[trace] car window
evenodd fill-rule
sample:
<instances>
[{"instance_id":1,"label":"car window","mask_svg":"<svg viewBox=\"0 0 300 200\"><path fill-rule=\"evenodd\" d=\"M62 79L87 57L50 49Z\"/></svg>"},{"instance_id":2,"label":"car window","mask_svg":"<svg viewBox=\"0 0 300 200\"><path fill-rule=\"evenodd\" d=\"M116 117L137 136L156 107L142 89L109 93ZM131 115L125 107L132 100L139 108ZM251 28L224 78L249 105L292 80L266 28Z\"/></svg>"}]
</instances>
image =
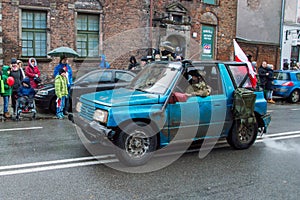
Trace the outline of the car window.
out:
<instances>
[{"instance_id":1,"label":"car window","mask_svg":"<svg viewBox=\"0 0 300 200\"><path fill-rule=\"evenodd\" d=\"M249 78L247 66L245 65L229 65L229 68L233 76L235 82L238 87L249 88L253 87L252 86L251 82ZM244 84L241 87L241 84L243 81L246 76L247 78Z\"/></svg>"},{"instance_id":2,"label":"car window","mask_svg":"<svg viewBox=\"0 0 300 200\"><path fill-rule=\"evenodd\" d=\"M89 83L96 83L111 82L112 78L112 72L110 71L102 71L104 72L94 73L93 73L88 76L81 81L87 81Z\"/></svg>"},{"instance_id":3,"label":"car window","mask_svg":"<svg viewBox=\"0 0 300 200\"><path fill-rule=\"evenodd\" d=\"M297 73L296 76L297 80L300 81L300 73Z\"/></svg>"},{"instance_id":4,"label":"car window","mask_svg":"<svg viewBox=\"0 0 300 200\"><path fill-rule=\"evenodd\" d=\"M211 87L211 95L218 94L223 94L223 91L222 80L220 76L219 68L215 65L206 65L204 64L198 65L196 63L195 67L198 71L198 72L203 78L207 84L208 85Z\"/></svg>"},{"instance_id":5,"label":"car window","mask_svg":"<svg viewBox=\"0 0 300 200\"><path fill-rule=\"evenodd\" d=\"M286 80L284 81L289 80L290 80L290 76L289 73L283 72L274 72L274 78L277 80Z\"/></svg>"},{"instance_id":6,"label":"car window","mask_svg":"<svg viewBox=\"0 0 300 200\"><path fill-rule=\"evenodd\" d=\"M121 72L117 71L116 74L115 82L130 82L134 77L134 76L130 74L125 72Z\"/></svg>"}]
</instances>

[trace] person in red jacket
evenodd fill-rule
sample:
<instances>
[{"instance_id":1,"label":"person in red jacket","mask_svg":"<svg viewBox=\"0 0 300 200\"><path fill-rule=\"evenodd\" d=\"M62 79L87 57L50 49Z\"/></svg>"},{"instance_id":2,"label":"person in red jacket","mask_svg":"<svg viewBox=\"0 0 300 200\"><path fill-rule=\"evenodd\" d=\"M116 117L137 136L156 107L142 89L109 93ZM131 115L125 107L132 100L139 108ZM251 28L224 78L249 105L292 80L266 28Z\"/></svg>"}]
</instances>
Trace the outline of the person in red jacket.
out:
<instances>
[{"instance_id":1,"label":"person in red jacket","mask_svg":"<svg viewBox=\"0 0 300 200\"><path fill-rule=\"evenodd\" d=\"M28 64L29 65L25 67L25 76L29 77L30 81L31 87L35 89L36 88L37 88L39 83L37 83L39 82L35 80L40 77L40 71L37 65L37 62L35 58L29 58Z\"/></svg>"}]
</instances>

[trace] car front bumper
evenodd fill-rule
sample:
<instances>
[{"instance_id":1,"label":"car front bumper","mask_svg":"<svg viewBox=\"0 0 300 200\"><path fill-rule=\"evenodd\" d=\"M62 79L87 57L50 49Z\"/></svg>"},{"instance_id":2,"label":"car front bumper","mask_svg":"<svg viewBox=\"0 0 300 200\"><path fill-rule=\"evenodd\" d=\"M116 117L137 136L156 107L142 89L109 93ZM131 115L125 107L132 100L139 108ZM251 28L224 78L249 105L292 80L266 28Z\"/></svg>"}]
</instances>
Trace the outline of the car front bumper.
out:
<instances>
[{"instance_id":1,"label":"car front bumper","mask_svg":"<svg viewBox=\"0 0 300 200\"><path fill-rule=\"evenodd\" d=\"M86 139L90 141L92 143L99 143L103 145L104 146L112 146L113 144L111 140L108 138L111 138L113 136L114 132L113 130L101 125L95 121L91 121L91 122L84 119L77 114L74 114L74 122L76 125L76 129L78 133L84 135Z\"/></svg>"},{"instance_id":2,"label":"car front bumper","mask_svg":"<svg viewBox=\"0 0 300 200\"><path fill-rule=\"evenodd\" d=\"M48 110L50 106L50 98L44 98L46 97L40 98L39 96L35 96L34 100L35 100L36 107L43 110Z\"/></svg>"}]
</instances>

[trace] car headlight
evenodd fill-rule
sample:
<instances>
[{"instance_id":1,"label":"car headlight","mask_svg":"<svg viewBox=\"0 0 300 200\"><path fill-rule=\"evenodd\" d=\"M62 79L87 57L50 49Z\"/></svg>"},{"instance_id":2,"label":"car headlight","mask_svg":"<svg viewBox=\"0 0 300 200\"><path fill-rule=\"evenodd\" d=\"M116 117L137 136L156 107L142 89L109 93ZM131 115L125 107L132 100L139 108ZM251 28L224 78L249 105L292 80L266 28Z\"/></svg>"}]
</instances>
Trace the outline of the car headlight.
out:
<instances>
[{"instance_id":1,"label":"car headlight","mask_svg":"<svg viewBox=\"0 0 300 200\"><path fill-rule=\"evenodd\" d=\"M96 121L103 122L101 123L106 123L107 121L108 112L103 110L97 109L94 113L93 119Z\"/></svg>"},{"instance_id":2,"label":"car headlight","mask_svg":"<svg viewBox=\"0 0 300 200\"><path fill-rule=\"evenodd\" d=\"M82 103L80 102L79 101L76 105L76 110L78 113L81 112Z\"/></svg>"},{"instance_id":3,"label":"car headlight","mask_svg":"<svg viewBox=\"0 0 300 200\"><path fill-rule=\"evenodd\" d=\"M37 95L46 96L48 95L48 90L39 90L37 93Z\"/></svg>"}]
</instances>

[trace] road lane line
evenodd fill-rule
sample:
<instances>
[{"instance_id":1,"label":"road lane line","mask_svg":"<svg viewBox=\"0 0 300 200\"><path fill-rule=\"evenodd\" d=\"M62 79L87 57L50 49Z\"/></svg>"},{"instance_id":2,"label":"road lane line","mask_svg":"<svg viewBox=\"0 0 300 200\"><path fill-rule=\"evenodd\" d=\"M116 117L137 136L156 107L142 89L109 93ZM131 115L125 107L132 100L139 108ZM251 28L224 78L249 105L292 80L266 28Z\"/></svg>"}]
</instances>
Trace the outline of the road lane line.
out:
<instances>
[{"instance_id":1,"label":"road lane line","mask_svg":"<svg viewBox=\"0 0 300 200\"><path fill-rule=\"evenodd\" d=\"M14 175L19 174L38 172L53 170L70 168L86 166L102 164L106 164L116 162L120 162L116 159L114 154L106 154L108 155L83 157L78 158L58 160L41 162L16 165L4 166L0 166L0 176ZM285 132L274 134L266 134L256 140L256 143L260 143L266 140L279 140L295 138L300 138L300 131L291 131L289 132ZM161 155L156 154L155 157L178 154L190 153L195 152L200 150L198 149L189 149L191 150L172 152L168 152L160 154ZM225 140L218 142L214 147L215 149L220 148L227 147L229 146ZM208 145L207 149L210 149L210 146ZM201 147L204 148L206 147Z\"/></svg>"},{"instance_id":2,"label":"road lane line","mask_svg":"<svg viewBox=\"0 0 300 200\"><path fill-rule=\"evenodd\" d=\"M115 155L113 154L107 154L109 155L97 156L84 157L69 159L57 160L40 162L30 163L20 164L16 165L0 166L0 170L18 169L22 168L35 167L49 165L61 164L63 163L78 162L83 161L100 159L115 158Z\"/></svg>"},{"instance_id":3,"label":"road lane line","mask_svg":"<svg viewBox=\"0 0 300 200\"><path fill-rule=\"evenodd\" d=\"M9 131L17 131L30 130L43 129L43 127L24 127L20 128L16 128L4 129L0 129L0 132Z\"/></svg>"},{"instance_id":4,"label":"road lane line","mask_svg":"<svg viewBox=\"0 0 300 200\"><path fill-rule=\"evenodd\" d=\"M108 160L94 161L75 163L68 164L49 166L35 168L31 168L14 170L0 172L0 176L14 175L18 174L22 174L29 173L46 171L53 170L61 169L78 167L94 165L110 163L114 162L118 162L118 159L112 159Z\"/></svg>"},{"instance_id":5,"label":"road lane line","mask_svg":"<svg viewBox=\"0 0 300 200\"><path fill-rule=\"evenodd\" d=\"M260 139L266 137L278 137L286 135L300 134L300 131L288 131L290 132L285 132L277 133L269 134L267 133L262 136L259 136L256 138Z\"/></svg>"}]
</instances>

